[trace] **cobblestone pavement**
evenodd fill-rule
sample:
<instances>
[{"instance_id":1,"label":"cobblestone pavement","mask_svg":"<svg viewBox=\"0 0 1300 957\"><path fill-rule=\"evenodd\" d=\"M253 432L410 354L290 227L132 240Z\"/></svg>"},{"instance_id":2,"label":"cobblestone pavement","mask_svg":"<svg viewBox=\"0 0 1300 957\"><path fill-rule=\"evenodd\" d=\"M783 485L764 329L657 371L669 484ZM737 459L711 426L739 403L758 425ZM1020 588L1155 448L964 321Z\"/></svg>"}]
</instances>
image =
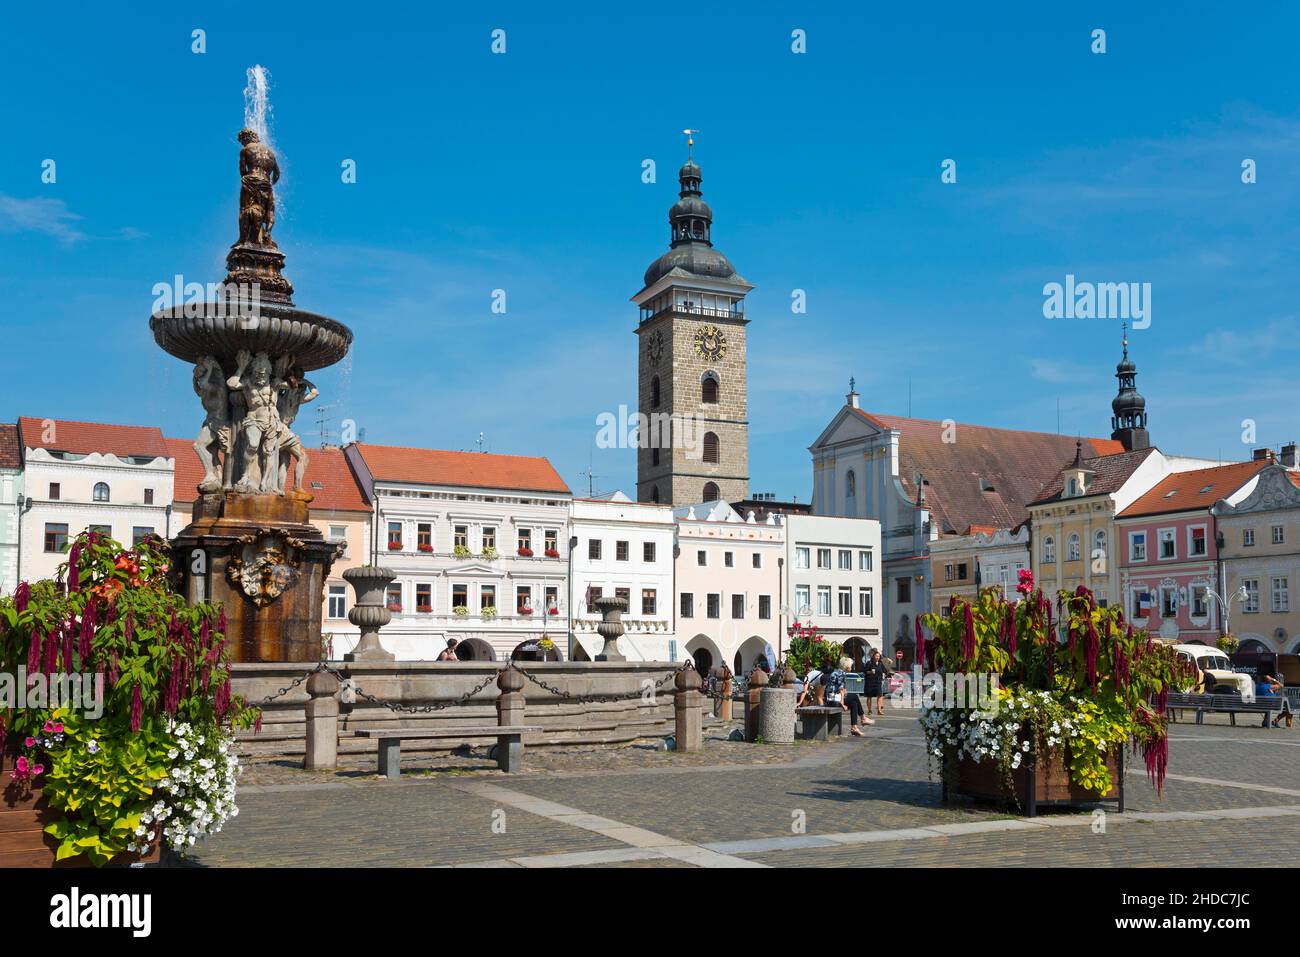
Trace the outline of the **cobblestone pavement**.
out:
<instances>
[{"instance_id":1,"label":"cobblestone pavement","mask_svg":"<svg viewBox=\"0 0 1300 957\"><path fill-rule=\"evenodd\" d=\"M367 761L336 773L312 774L284 765L255 765L240 792L240 816L191 855L202 866L492 866L525 867L656 866L1107 866L1179 867L1276 865L1300 854L1300 734L1258 727L1178 724L1171 731L1171 770L1162 795L1155 794L1140 763L1127 774L1126 814L1049 812L1031 820L1014 816L1009 809L963 803L942 804L937 780L931 781L918 726L910 713L892 713L879 719L866 738L780 747L726 742L718 731L699 755L668 754L645 746L615 749L529 750L524 774L503 775L482 758L425 758L426 769L392 783L375 778Z\"/></svg>"}]
</instances>

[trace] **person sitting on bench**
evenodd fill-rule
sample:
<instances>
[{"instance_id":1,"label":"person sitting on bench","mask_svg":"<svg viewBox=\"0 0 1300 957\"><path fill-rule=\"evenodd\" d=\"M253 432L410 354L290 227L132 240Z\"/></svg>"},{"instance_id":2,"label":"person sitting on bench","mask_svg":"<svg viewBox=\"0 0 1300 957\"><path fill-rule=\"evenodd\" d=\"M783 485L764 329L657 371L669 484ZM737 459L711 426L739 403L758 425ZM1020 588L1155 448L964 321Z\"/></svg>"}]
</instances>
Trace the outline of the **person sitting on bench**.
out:
<instances>
[{"instance_id":1,"label":"person sitting on bench","mask_svg":"<svg viewBox=\"0 0 1300 957\"><path fill-rule=\"evenodd\" d=\"M1292 727L1292 715L1283 683L1270 673L1265 673L1260 676L1256 686L1256 697L1280 698L1281 709L1272 722L1273 727L1279 727L1281 722L1284 718L1288 728Z\"/></svg>"}]
</instances>

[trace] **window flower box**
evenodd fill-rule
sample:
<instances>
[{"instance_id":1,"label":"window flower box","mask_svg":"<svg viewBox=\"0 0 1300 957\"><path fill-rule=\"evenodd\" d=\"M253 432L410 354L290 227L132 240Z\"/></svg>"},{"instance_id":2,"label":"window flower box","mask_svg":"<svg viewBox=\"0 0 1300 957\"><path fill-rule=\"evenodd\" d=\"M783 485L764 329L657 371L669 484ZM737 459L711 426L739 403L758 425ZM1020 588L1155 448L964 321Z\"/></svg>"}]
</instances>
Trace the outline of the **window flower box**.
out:
<instances>
[{"instance_id":1,"label":"window flower box","mask_svg":"<svg viewBox=\"0 0 1300 957\"><path fill-rule=\"evenodd\" d=\"M547 616L558 616L559 610L557 606L552 606L547 609Z\"/></svg>"},{"instance_id":2,"label":"window flower box","mask_svg":"<svg viewBox=\"0 0 1300 957\"><path fill-rule=\"evenodd\" d=\"M547 548L544 553L545 557L550 558L558 558L560 557L558 549L552 548Z\"/></svg>"},{"instance_id":3,"label":"window flower box","mask_svg":"<svg viewBox=\"0 0 1300 957\"><path fill-rule=\"evenodd\" d=\"M532 549L527 547L522 547L517 550L518 557L530 558L534 557L534 553Z\"/></svg>"},{"instance_id":4,"label":"window flower box","mask_svg":"<svg viewBox=\"0 0 1300 957\"><path fill-rule=\"evenodd\" d=\"M518 615L527 617L531 617L533 613L532 607L522 606L517 609Z\"/></svg>"},{"instance_id":5,"label":"window flower box","mask_svg":"<svg viewBox=\"0 0 1300 957\"><path fill-rule=\"evenodd\" d=\"M432 543L420 543L417 547L421 553L430 554L434 551Z\"/></svg>"},{"instance_id":6,"label":"window flower box","mask_svg":"<svg viewBox=\"0 0 1300 957\"><path fill-rule=\"evenodd\" d=\"M499 557L499 553L495 547L489 546L482 549L479 557L485 561L494 561Z\"/></svg>"},{"instance_id":7,"label":"window flower box","mask_svg":"<svg viewBox=\"0 0 1300 957\"><path fill-rule=\"evenodd\" d=\"M468 617L469 611L468 607L463 605L458 605L453 608L453 614L458 618L463 619Z\"/></svg>"},{"instance_id":8,"label":"window flower box","mask_svg":"<svg viewBox=\"0 0 1300 957\"><path fill-rule=\"evenodd\" d=\"M389 611L395 613L400 613L402 610L402 604L399 602L390 602L386 605Z\"/></svg>"},{"instance_id":9,"label":"window flower box","mask_svg":"<svg viewBox=\"0 0 1300 957\"><path fill-rule=\"evenodd\" d=\"M432 605L417 605L417 612L421 614L428 614L432 613Z\"/></svg>"},{"instance_id":10,"label":"window flower box","mask_svg":"<svg viewBox=\"0 0 1300 957\"><path fill-rule=\"evenodd\" d=\"M471 558L472 554L469 548L463 545L456 545L453 549L453 557L459 560L466 560Z\"/></svg>"},{"instance_id":11,"label":"window flower box","mask_svg":"<svg viewBox=\"0 0 1300 957\"><path fill-rule=\"evenodd\" d=\"M481 618L485 620L493 620L497 618L498 613L497 608L493 605L489 605L481 607L480 612Z\"/></svg>"},{"instance_id":12,"label":"window flower box","mask_svg":"<svg viewBox=\"0 0 1300 957\"><path fill-rule=\"evenodd\" d=\"M402 543L399 541L388 541L387 547L389 551L400 551L402 548Z\"/></svg>"}]
</instances>

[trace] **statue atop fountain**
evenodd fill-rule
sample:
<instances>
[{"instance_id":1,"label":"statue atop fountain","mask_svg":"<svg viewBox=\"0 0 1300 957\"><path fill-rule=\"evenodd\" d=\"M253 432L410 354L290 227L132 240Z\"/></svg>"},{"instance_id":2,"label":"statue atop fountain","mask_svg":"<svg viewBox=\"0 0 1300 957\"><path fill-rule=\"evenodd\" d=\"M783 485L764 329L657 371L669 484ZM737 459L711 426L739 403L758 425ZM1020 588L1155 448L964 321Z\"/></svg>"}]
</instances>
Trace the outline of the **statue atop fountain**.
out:
<instances>
[{"instance_id":1,"label":"statue atop fountain","mask_svg":"<svg viewBox=\"0 0 1300 957\"><path fill-rule=\"evenodd\" d=\"M193 446L204 471L190 523L173 541L182 588L191 601L223 601L237 661L315 661L320 653L323 586L338 549L309 520L312 495L302 487L309 455L291 427L302 406L319 395L305 373L340 362L350 347L353 333L338 321L297 308L292 301L293 287L283 275L284 257L270 235L275 219L274 188L281 174L275 154L251 127L241 131L239 237L227 256L229 273L216 301L158 310L149 321L158 346L193 366L193 386L204 415ZM289 488L291 458L296 463Z\"/></svg>"}]
</instances>

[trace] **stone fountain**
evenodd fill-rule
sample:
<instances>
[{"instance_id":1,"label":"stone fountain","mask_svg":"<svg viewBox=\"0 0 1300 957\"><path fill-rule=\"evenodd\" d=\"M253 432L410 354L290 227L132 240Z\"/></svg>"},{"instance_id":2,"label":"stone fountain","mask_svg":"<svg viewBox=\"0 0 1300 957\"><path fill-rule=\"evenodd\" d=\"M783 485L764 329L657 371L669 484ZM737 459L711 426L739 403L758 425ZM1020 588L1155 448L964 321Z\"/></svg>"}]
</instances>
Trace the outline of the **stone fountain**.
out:
<instances>
[{"instance_id":1,"label":"stone fountain","mask_svg":"<svg viewBox=\"0 0 1300 957\"><path fill-rule=\"evenodd\" d=\"M239 132L241 180L238 239L227 256L228 274L214 301L179 303L152 314L149 325L160 348L193 366L193 384L205 415L194 444L204 470L190 524L173 539L181 585L189 600L223 602L233 658L243 662L316 661L321 655L321 623L324 583L341 546L328 541L310 521L311 494L301 487L309 454L292 428L300 407L319 394L305 374L340 362L350 347L353 333L342 323L295 307L292 286L283 273L285 259L272 237L275 215L274 187L280 176L276 156L255 129Z\"/></svg>"}]
</instances>

